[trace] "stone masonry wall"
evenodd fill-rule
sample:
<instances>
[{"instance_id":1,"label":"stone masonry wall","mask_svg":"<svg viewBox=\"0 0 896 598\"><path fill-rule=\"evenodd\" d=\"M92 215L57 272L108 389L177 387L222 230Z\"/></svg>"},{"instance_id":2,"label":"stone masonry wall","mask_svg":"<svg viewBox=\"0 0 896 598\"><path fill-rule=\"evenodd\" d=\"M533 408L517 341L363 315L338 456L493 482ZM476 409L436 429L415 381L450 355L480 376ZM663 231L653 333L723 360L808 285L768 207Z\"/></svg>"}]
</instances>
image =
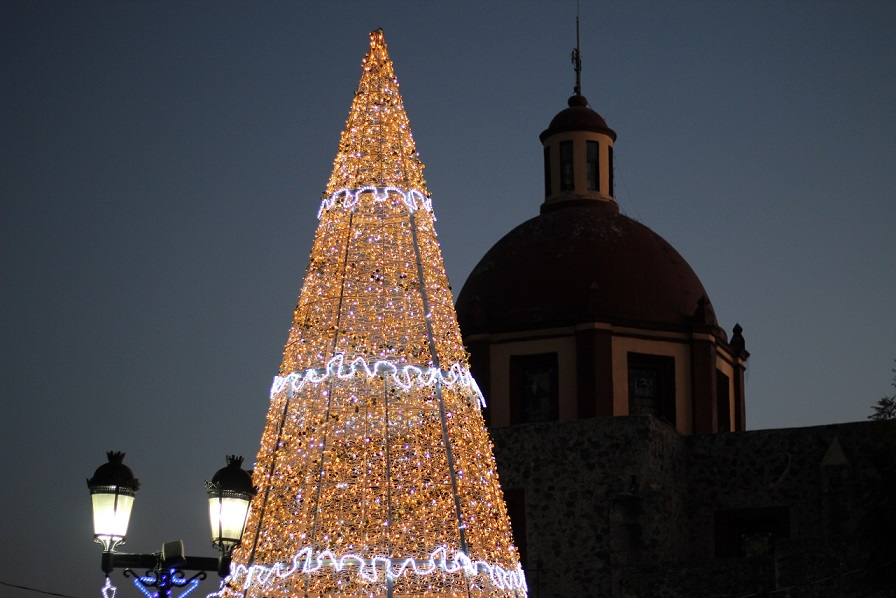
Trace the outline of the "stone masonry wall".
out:
<instances>
[{"instance_id":1,"label":"stone masonry wall","mask_svg":"<svg viewBox=\"0 0 896 598\"><path fill-rule=\"evenodd\" d=\"M525 498L527 561L524 565L532 598L613 595L621 582L619 572L633 565L657 561L674 562L686 552L685 472L682 439L673 428L648 416L624 418L605 418L557 423L531 424L491 430L501 482L505 489L523 489Z\"/></svg>"},{"instance_id":2,"label":"stone masonry wall","mask_svg":"<svg viewBox=\"0 0 896 598\"><path fill-rule=\"evenodd\" d=\"M733 598L750 595L768 595L797 598L896 596L887 560L896 550L896 422L873 422L683 437L666 424L649 417L618 417L514 426L491 430L501 483L505 489L523 491L526 531L515 528L515 535L525 534L528 558L524 564L532 598L575 597L676 597ZM767 507L786 513L789 529L773 540L772 551L747 557L719 558L716 552L716 512Z\"/></svg>"}]
</instances>

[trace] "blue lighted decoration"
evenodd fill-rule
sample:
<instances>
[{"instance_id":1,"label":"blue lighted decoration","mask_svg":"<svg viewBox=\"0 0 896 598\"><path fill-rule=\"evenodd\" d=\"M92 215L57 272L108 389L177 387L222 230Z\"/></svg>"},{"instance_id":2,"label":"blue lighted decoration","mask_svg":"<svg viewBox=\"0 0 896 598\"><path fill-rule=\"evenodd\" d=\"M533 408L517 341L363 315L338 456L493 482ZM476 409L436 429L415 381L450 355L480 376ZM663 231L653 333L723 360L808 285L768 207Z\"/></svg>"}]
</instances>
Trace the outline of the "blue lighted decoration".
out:
<instances>
[{"instance_id":1,"label":"blue lighted decoration","mask_svg":"<svg viewBox=\"0 0 896 598\"><path fill-rule=\"evenodd\" d=\"M167 572L158 572L151 575L133 578L134 585L148 598L158 598L160 593L150 591L150 588L185 588L177 595L171 595L172 598L184 598L196 589L201 581L202 577L196 576L187 579L183 577L183 573L175 569L171 569ZM110 597L106 597L104 592L104 598L114 598L114 594Z\"/></svg>"}]
</instances>

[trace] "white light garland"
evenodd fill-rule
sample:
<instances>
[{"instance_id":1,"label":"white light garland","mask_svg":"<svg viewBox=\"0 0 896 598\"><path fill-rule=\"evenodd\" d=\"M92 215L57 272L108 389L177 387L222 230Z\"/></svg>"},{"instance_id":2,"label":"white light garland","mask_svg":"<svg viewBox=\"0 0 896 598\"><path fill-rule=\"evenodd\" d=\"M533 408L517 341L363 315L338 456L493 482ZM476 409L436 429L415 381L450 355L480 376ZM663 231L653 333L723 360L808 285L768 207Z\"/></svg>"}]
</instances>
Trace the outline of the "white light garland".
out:
<instances>
[{"instance_id":1,"label":"white light garland","mask_svg":"<svg viewBox=\"0 0 896 598\"><path fill-rule=\"evenodd\" d=\"M117 591L117 587L112 584L110 578L107 576L105 579L105 585L101 589L102 594L104 598L115 598Z\"/></svg>"},{"instance_id":2,"label":"white light garland","mask_svg":"<svg viewBox=\"0 0 896 598\"><path fill-rule=\"evenodd\" d=\"M496 589L528 591L522 567L511 570L479 560L474 561L464 553L459 551L450 556L446 547L438 547L425 559L393 559L383 556L376 556L368 559L356 554L348 553L339 555L328 549L317 551L307 546L300 549L289 563L277 563L270 566L258 565L245 566L240 564L232 567L229 580L242 586L242 591L247 591L253 586L261 588L296 574L312 574L330 566L336 573L351 567L356 567L358 577L365 582L376 583L382 578L396 580L409 571L421 576L429 575L439 570L447 574L462 572L469 577L485 576ZM209 594L214 597L220 594Z\"/></svg>"},{"instance_id":3,"label":"white light garland","mask_svg":"<svg viewBox=\"0 0 896 598\"><path fill-rule=\"evenodd\" d=\"M327 197L323 198L318 213L319 219L326 209L330 209L340 203L346 210L351 210L357 205L364 194L371 194L374 202L386 202L390 194L398 194L410 212L421 209L432 213L432 200L422 191L415 189L405 190L392 186L381 187L365 186L357 189L342 188L332 193Z\"/></svg>"},{"instance_id":4,"label":"white light garland","mask_svg":"<svg viewBox=\"0 0 896 598\"><path fill-rule=\"evenodd\" d=\"M324 368L310 368L302 372L296 372L283 376L274 376L270 394L272 399L288 386L294 391L299 391L307 384L318 384L332 377L347 379L359 374L364 374L369 378L376 376L387 378L395 385L406 391L416 386L421 388L433 386L438 383L446 387L457 386L471 390L475 396L477 404L481 407L486 407L484 396L469 369L458 363L453 364L448 370L432 367L421 367L410 365L399 366L387 360L378 360L371 365L364 356L355 356L347 364L345 354L338 354L329 360Z\"/></svg>"}]
</instances>

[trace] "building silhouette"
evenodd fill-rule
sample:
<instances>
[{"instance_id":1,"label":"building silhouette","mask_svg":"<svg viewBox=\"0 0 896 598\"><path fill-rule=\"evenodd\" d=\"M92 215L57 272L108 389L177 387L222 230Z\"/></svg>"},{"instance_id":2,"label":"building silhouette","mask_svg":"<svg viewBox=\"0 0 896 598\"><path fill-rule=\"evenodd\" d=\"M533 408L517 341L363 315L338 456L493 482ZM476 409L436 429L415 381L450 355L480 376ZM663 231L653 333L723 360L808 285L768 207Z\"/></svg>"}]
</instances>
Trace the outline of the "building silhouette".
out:
<instances>
[{"instance_id":1,"label":"building silhouette","mask_svg":"<svg viewBox=\"0 0 896 598\"><path fill-rule=\"evenodd\" d=\"M886 567L893 564L896 461L896 422L863 422L791 429L747 431L743 374L749 357L740 325L735 325L729 338L719 324L702 283L681 255L656 233L620 212L614 196L613 147L618 135L587 102L577 83L574 95L540 135L544 154L544 187L540 213L497 241L470 274L456 300L458 316L474 375L490 404L486 411L515 537L533 598L606 596L621 597L700 596L895 596L896 586Z\"/></svg>"}]
</instances>

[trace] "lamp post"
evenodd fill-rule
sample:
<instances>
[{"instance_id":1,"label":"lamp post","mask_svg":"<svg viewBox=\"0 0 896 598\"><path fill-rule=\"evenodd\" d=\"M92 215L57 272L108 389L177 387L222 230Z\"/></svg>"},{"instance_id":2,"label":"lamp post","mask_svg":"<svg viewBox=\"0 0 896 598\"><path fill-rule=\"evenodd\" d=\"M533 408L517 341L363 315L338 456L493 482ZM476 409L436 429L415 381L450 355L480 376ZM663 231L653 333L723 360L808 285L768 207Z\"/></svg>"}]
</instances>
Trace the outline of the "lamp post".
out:
<instances>
[{"instance_id":1,"label":"lamp post","mask_svg":"<svg viewBox=\"0 0 896 598\"><path fill-rule=\"evenodd\" d=\"M243 457L228 456L226 466L215 473L211 481L206 483L209 499L209 511L213 546L219 550L219 558L186 556L180 539L165 543L159 553L141 554L117 552L116 548L125 542L128 524L135 496L140 485L130 469L123 464L124 452L107 452L108 462L101 465L87 483L92 498L95 541L103 546L101 566L107 578L114 569L123 569L124 577L132 577L146 595L162 598L170 598L172 588L196 584L207 577L206 570L216 570L220 577L228 575L232 552L239 543L245 527L250 500L258 492L252 485L251 474L241 468ZM133 569L143 569L147 574L139 575ZM185 571L198 572L187 579Z\"/></svg>"}]
</instances>

